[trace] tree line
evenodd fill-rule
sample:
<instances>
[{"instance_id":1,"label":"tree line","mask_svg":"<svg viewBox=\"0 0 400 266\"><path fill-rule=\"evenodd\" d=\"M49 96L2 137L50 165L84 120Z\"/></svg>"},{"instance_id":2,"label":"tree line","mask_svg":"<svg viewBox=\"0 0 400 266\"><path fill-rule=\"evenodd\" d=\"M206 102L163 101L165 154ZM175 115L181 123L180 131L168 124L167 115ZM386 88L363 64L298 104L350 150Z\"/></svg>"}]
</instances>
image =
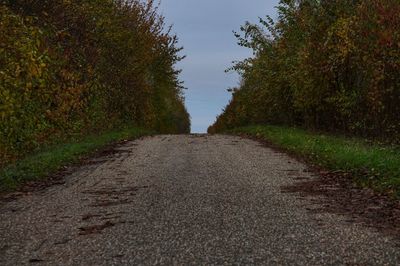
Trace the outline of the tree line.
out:
<instances>
[{"instance_id":1,"label":"tree line","mask_svg":"<svg viewBox=\"0 0 400 266\"><path fill-rule=\"evenodd\" d=\"M400 142L400 1L393 0L282 0L277 7L278 15L276 21L268 17L260 20L259 24L246 23L236 35L239 45L252 49L254 57L235 63L231 70L238 71L241 76L240 86L234 88L232 100L210 128L208 132L218 132L233 128L250 124L271 124L297 126L312 129L387 140L393 142Z\"/></svg>"},{"instance_id":2,"label":"tree line","mask_svg":"<svg viewBox=\"0 0 400 266\"><path fill-rule=\"evenodd\" d=\"M153 1L127 0L0 0L0 7L0 151L0 166L46 144L130 124L165 133L185 133L190 131L190 119L184 105L183 87L178 77L179 71L175 66L177 62L183 59L177 38L164 23L164 18L158 13L157 6Z\"/></svg>"}]
</instances>

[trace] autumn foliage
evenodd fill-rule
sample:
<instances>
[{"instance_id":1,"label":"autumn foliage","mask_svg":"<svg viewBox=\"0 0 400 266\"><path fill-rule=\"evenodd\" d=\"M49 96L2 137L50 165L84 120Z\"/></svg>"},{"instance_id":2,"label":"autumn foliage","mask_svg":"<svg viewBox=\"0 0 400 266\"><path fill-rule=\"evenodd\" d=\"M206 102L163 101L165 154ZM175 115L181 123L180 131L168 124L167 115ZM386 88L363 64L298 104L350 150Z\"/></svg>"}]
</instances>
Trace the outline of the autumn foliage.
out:
<instances>
[{"instance_id":1,"label":"autumn foliage","mask_svg":"<svg viewBox=\"0 0 400 266\"><path fill-rule=\"evenodd\" d=\"M179 70L175 70L175 64L183 58L179 54L181 48L177 46L177 39L165 26L163 17L157 13L157 6L151 1L123 0L10 0L0 1L0 165L7 163L45 144L129 124L145 127L162 133L181 133L190 131L189 116L183 103L182 85L178 78Z\"/></svg>"},{"instance_id":2,"label":"autumn foliage","mask_svg":"<svg viewBox=\"0 0 400 266\"><path fill-rule=\"evenodd\" d=\"M275 22L271 18L261 19L259 25L247 23L241 28L243 34L236 34L240 45L251 48L254 52L254 57L235 64L233 68L241 74L242 80L240 87L234 90L232 100L209 131L216 132L249 124L279 124L301 126L307 128L388 140L392 142L400 142L400 2L396 0L328 0L282 0L278 7L278 18Z\"/></svg>"}]
</instances>

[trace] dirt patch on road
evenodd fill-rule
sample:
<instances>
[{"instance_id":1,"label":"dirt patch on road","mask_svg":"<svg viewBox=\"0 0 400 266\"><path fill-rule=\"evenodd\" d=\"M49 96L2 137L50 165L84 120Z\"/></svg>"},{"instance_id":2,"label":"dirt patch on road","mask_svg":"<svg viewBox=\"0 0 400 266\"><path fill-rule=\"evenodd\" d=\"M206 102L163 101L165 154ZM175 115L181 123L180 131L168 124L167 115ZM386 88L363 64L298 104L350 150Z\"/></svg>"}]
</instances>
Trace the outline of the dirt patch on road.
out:
<instances>
[{"instance_id":1,"label":"dirt patch on road","mask_svg":"<svg viewBox=\"0 0 400 266\"><path fill-rule=\"evenodd\" d=\"M312 178L304 178L300 173L289 170L287 174L292 177L295 182L291 185L282 187L282 192L287 193L298 193L302 197L309 199L313 203L317 203L318 209L310 208L310 211L322 213L325 212L343 215L346 217L346 221L361 224L365 226L374 228L389 236L396 238L400 241L400 201L393 198L387 195L378 193L370 189L360 187L355 184L353 174L339 171L329 171L313 164L303 157L299 156L279 147L271 142L251 136L246 135L242 135L242 137L253 139L274 150L285 153L295 159L304 163L310 167L306 170L316 175Z\"/></svg>"},{"instance_id":2,"label":"dirt patch on road","mask_svg":"<svg viewBox=\"0 0 400 266\"><path fill-rule=\"evenodd\" d=\"M95 165L103 163L107 161L109 157L112 157L116 155L125 155L127 156L133 151L120 149L129 142L129 140L125 140L110 144L102 148L97 150L86 156L82 156L78 162L72 163L62 167L58 170L49 176L41 180L29 181L24 184L15 191L13 192L0 192L0 202L8 202L13 201L23 196L31 194L31 193L44 190L52 186L65 184L65 177L77 171L80 167L88 165Z\"/></svg>"},{"instance_id":3,"label":"dirt patch on road","mask_svg":"<svg viewBox=\"0 0 400 266\"><path fill-rule=\"evenodd\" d=\"M320 171L316 177L311 180L306 180L296 181L293 185L282 187L282 191L288 193L299 193L302 197L311 198L311 201L317 203L321 207L311 210L315 212L326 212L338 214L347 216L347 222L354 222L362 224L366 226L375 228L384 233L400 240L400 202L385 195L376 193L370 189L365 189L355 186L353 181L351 175L344 173L333 173Z\"/></svg>"}]
</instances>

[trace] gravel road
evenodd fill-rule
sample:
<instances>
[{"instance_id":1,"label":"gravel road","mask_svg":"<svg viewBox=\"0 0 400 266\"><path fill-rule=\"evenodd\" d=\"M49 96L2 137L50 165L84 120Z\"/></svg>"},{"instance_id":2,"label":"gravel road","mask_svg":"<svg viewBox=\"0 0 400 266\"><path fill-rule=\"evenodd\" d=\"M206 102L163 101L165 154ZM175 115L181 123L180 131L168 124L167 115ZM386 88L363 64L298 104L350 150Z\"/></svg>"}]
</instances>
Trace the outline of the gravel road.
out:
<instances>
[{"instance_id":1,"label":"gravel road","mask_svg":"<svg viewBox=\"0 0 400 266\"><path fill-rule=\"evenodd\" d=\"M313 178L312 174L306 171L306 166L283 154L269 149L254 141L231 136L188 135L184 136L156 136L130 142L118 148L116 153L97 158L65 178L66 183L21 197L14 201L0 203L0 265L125 265L148 264L177 265L205 264L331 265L397 265L400 261L400 249L394 240L367 227L346 221L346 217L333 214L312 212L320 206L294 193L282 193L282 187L292 184L299 178Z\"/></svg>"}]
</instances>

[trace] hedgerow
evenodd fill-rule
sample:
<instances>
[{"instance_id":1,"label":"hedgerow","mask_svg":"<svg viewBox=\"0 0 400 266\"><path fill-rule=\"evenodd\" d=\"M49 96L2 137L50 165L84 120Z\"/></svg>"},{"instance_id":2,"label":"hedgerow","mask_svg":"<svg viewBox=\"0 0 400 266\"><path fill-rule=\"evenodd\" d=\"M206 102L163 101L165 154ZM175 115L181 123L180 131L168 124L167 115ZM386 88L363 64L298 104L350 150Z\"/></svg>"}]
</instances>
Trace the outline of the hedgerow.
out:
<instances>
[{"instance_id":1,"label":"hedgerow","mask_svg":"<svg viewBox=\"0 0 400 266\"><path fill-rule=\"evenodd\" d=\"M0 167L44 145L114 128L128 124L139 126L165 133L181 133L190 131L190 120L184 105L182 85L178 78L179 71L174 65L184 57L179 55L181 49L178 45L178 39L165 26L164 19L157 11L157 7L152 1L86 0L12 0L0 2L0 136Z\"/></svg>"},{"instance_id":2,"label":"hedgerow","mask_svg":"<svg viewBox=\"0 0 400 266\"><path fill-rule=\"evenodd\" d=\"M361 1L347 0L322 1L312 0L282 0L278 7L278 18L275 22L269 17L260 20L260 24L246 23L241 29L243 34L236 34L240 45L253 49L254 56L233 66L242 76L241 86L235 89L230 103L208 131L217 132L236 127L252 124L277 124L301 126L306 128L348 134L394 142L400 142L400 2L396 0L365 0Z\"/></svg>"}]
</instances>

